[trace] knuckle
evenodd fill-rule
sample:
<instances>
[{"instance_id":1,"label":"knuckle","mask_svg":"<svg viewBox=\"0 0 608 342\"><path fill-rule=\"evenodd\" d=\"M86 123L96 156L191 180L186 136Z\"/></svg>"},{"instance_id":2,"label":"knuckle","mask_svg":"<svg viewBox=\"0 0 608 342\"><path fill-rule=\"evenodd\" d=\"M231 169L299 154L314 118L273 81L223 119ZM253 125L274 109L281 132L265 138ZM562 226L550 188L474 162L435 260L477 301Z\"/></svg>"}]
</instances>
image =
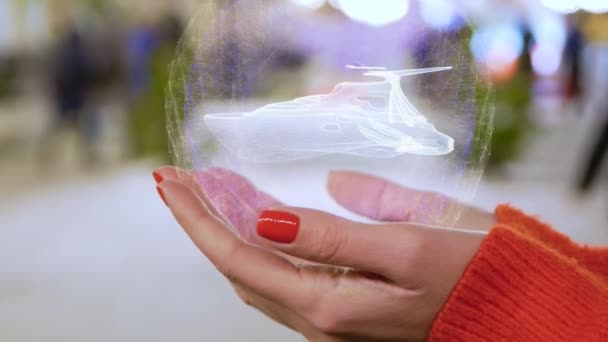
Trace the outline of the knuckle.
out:
<instances>
[{"instance_id":1,"label":"knuckle","mask_svg":"<svg viewBox=\"0 0 608 342\"><path fill-rule=\"evenodd\" d=\"M340 251L346 243L347 235L345 230L341 227L340 223L336 220L327 226L323 231L319 238L317 245L317 249L316 254L321 260L333 260L340 252Z\"/></svg>"}]
</instances>

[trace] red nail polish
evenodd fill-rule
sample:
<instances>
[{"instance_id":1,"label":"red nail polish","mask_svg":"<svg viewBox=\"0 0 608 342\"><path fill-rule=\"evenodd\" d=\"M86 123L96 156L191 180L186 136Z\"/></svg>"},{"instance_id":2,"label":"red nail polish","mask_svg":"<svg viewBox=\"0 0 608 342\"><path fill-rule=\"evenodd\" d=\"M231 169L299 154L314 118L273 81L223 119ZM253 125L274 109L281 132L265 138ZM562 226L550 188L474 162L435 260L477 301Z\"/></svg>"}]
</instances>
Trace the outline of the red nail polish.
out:
<instances>
[{"instance_id":1,"label":"red nail polish","mask_svg":"<svg viewBox=\"0 0 608 342\"><path fill-rule=\"evenodd\" d=\"M152 174L157 184L162 182L164 180L162 176L159 172L155 171Z\"/></svg>"},{"instance_id":2,"label":"red nail polish","mask_svg":"<svg viewBox=\"0 0 608 342\"><path fill-rule=\"evenodd\" d=\"M300 220L299 217L290 213L277 211L268 210L262 212L258 220L257 229L257 234L269 240L280 243L292 243L295 239L299 229Z\"/></svg>"},{"instance_id":3,"label":"red nail polish","mask_svg":"<svg viewBox=\"0 0 608 342\"><path fill-rule=\"evenodd\" d=\"M162 190L161 188L157 186L156 188L159 195L162 200L165 204L165 205L169 206L168 205Z\"/></svg>"}]
</instances>

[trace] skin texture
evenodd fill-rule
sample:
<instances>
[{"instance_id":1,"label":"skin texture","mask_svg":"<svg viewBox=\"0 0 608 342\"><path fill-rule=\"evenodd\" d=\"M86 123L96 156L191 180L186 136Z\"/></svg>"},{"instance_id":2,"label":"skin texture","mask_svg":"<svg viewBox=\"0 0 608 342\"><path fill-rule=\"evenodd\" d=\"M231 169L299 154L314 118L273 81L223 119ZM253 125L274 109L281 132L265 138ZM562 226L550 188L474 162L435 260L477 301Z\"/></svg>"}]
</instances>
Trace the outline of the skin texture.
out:
<instances>
[{"instance_id":1,"label":"skin texture","mask_svg":"<svg viewBox=\"0 0 608 342\"><path fill-rule=\"evenodd\" d=\"M243 177L227 170L215 169L192 173L164 166L155 172L162 178L158 185L176 219L195 244L230 282L245 303L256 308L272 319L299 332L310 341L415 341L426 339L434 319L446 301L452 289L479 248L488 230L494 223L494 215L468 206L456 225L462 229L433 228L426 208L418 205L419 198L430 194L408 189L371 176L347 172L332 172L328 178L328 190L335 200L349 210L379 221L375 224L363 224L311 209L285 207L270 196L259 191ZM260 211L269 208L295 214L300 218L300 227L294 243L289 244L272 243L254 233Z\"/></svg>"}]
</instances>

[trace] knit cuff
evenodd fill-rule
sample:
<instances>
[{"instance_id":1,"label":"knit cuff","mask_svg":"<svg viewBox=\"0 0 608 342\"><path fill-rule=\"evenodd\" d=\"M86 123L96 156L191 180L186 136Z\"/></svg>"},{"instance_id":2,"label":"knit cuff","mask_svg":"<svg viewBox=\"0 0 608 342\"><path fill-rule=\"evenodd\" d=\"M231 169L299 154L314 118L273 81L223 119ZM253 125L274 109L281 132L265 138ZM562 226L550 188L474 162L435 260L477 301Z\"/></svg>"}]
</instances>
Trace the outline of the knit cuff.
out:
<instances>
[{"instance_id":1,"label":"knit cuff","mask_svg":"<svg viewBox=\"0 0 608 342\"><path fill-rule=\"evenodd\" d=\"M532 238L563 255L576 259L580 266L586 268L591 272L603 278L608 283L608 248L604 247L592 247L578 244L565 235L555 230L549 225L544 223L537 218L523 213L523 212L508 205L499 205L495 211L496 218L499 224L503 224Z\"/></svg>"},{"instance_id":2,"label":"knit cuff","mask_svg":"<svg viewBox=\"0 0 608 342\"><path fill-rule=\"evenodd\" d=\"M504 225L498 225L492 230L467 268L433 325L429 340L434 341L608 341L608 285L586 269L579 267L576 261L563 255L521 232Z\"/></svg>"}]
</instances>

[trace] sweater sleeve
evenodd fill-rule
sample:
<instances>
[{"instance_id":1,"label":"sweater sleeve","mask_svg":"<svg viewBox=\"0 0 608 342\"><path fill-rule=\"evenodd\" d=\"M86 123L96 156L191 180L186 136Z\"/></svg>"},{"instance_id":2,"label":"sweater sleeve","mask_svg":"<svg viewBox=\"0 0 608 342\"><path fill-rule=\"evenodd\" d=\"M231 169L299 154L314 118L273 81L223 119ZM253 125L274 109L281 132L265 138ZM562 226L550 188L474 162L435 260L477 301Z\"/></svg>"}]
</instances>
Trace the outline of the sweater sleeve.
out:
<instances>
[{"instance_id":1,"label":"sweater sleeve","mask_svg":"<svg viewBox=\"0 0 608 342\"><path fill-rule=\"evenodd\" d=\"M581 267L586 268L591 272L602 278L608 283L608 248L604 247L598 247L582 246L574 242L566 236L554 230L548 225L538 220L537 218L526 215L522 212L508 205L499 205L496 210L496 215L497 221L523 233L564 255L575 259Z\"/></svg>"},{"instance_id":2,"label":"sweater sleeve","mask_svg":"<svg viewBox=\"0 0 608 342\"><path fill-rule=\"evenodd\" d=\"M492 229L469 265L433 324L429 339L433 341L608 341L608 249L582 247L535 219L507 206L500 206L497 210L497 225Z\"/></svg>"}]
</instances>

